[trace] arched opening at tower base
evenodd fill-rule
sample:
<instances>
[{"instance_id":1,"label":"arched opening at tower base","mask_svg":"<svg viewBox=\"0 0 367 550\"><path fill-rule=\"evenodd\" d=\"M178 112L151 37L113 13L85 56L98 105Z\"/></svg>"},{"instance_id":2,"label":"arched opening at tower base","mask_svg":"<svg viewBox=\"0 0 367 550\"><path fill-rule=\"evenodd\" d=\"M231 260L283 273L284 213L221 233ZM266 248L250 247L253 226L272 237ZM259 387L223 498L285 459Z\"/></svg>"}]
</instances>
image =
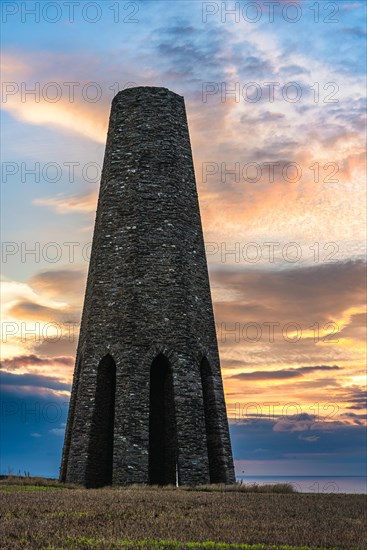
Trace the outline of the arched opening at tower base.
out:
<instances>
[{"instance_id":1,"label":"arched opening at tower base","mask_svg":"<svg viewBox=\"0 0 367 550\"><path fill-rule=\"evenodd\" d=\"M171 366L169 361L163 354L159 354L152 362L150 370L150 398L149 421L149 483L159 485L176 484L177 458L177 436L175 412L173 379Z\"/></svg>"},{"instance_id":2,"label":"arched opening at tower base","mask_svg":"<svg viewBox=\"0 0 367 550\"><path fill-rule=\"evenodd\" d=\"M226 483L226 474L225 465L223 461L224 453L219 428L219 420L216 403L213 375L211 367L208 360L204 357L200 364L200 371L202 386L204 409L206 432L208 460L209 464L209 469L210 483Z\"/></svg>"},{"instance_id":3,"label":"arched opening at tower base","mask_svg":"<svg viewBox=\"0 0 367 550\"><path fill-rule=\"evenodd\" d=\"M113 462L114 417L115 411L116 371L116 367L115 360L108 354L101 359L98 366L95 395L95 400L91 426L86 473L86 487L100 487L112 484Z\"/></svg>"}]
</instances>

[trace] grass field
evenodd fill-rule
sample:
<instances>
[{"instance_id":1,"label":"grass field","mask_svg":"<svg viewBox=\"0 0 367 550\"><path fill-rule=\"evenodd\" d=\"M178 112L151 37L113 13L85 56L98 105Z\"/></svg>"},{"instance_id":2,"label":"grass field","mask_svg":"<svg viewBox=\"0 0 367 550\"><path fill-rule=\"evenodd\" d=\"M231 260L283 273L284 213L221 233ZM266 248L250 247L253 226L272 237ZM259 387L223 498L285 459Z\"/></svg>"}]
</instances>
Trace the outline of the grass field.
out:
<instances>
[{"instance_id":1,"label":"grass field","mask_svg":"<svg viewBox=\"0 0 367 550\"><path fill-rule=\"evenodd\" d=\"M362 550L367 548L366 497L362 495L330 494L298 494L286 486L259 486L231 488L209 487L199 489L138 487L90 490L60 485L55 481L5 479L0 482L0 548L10 550L19 548L30 549L137 549L195 549L290 550L329 549Z\"/></svg>"}]
</instances>

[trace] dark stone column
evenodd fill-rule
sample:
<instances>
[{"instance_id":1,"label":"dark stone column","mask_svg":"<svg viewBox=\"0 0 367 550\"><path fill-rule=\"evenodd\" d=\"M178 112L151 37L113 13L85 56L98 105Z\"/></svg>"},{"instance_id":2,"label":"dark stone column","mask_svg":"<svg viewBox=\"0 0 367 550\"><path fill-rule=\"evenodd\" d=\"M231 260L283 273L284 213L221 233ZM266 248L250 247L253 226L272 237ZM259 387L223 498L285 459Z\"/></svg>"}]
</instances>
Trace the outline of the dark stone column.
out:
<instances>
[{"instance_id":1,"label":"dark stone column","mask_svg":"<svg viewBox=\"0 0 367 550\"><path fill-rule=\"evenodd\" d=\"M150 385L152 364L160 354L169 365L172 393L159 389L168 400L163 419L169 427L168 432L177 439L177 473L180 483L193 484L220 480L231 483L235 480L222 383L199 208L184 101L182 97L164 88L138 87L120 92L114 99L112 105L78 349L78 357L73 386L60 477L64 481L88 482L88 461L93 449L93 440L102 441L96 434L95 425L109 426L107 419L92 420L98 418L98 366L103 357L109 355L116 365L116 377L113 458L113 484L146 483L149 479L149 429L149 420L158 410L150 407ZM210 365L210 398L206 400L200 368L204 356ZM173 452L173 436L167 435L168 447ZM175 429L168 418L174 409ZM208 458L208 448L219 456ZM167 471L172 469L172 459L167 459ZM172 473L166 472L166 479L172 481ZM100 450L93 456L105 456ZM216 444L208 444L207 437Z\"/></svg>"}]
</instances>

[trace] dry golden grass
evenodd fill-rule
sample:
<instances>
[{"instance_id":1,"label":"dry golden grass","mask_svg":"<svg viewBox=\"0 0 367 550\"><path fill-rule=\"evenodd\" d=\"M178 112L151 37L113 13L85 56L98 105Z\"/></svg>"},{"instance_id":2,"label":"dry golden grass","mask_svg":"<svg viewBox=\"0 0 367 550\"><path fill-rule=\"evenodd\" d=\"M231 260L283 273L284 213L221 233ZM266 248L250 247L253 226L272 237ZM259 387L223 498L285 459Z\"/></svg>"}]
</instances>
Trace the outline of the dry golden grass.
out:
<instances>
[{"instance_id":1,"label":"dry golden grass","mask_svg":"<svg viewBox=\"0 0 367 550\"><path fill-rule=\"evenodd\" d=\"M367 548L366 537L365 495L303 494L288 492L260 492L259 487L201 487L199 491L187 488L171 488L137 487L88 490L71 486L67 489L52 480L38 480L32 479L20 483L13 479L0 481L0 505L1 509L0 548L10 550L19 548L30 549L83 549L146 548L165 549L214 548L246 550L335 548L349 550Z\"/></svg>"}]
</instances>

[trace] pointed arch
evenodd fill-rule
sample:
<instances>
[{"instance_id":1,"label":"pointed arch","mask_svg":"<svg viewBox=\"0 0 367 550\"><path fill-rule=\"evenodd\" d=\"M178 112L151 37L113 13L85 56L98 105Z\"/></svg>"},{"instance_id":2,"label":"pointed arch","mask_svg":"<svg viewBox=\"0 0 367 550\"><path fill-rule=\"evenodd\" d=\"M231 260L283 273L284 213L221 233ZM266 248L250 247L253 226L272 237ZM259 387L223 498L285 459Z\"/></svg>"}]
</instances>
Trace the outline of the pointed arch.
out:
<instances>
[{"instance_id":1,"label":"pointed arch","mask_svg":"<svg viewBox=\"0 0 367 550\"><path fill-rule=\"evenodd\" d=\"M166 356L160 352L151 363L150 372L150 381L149 426L149 483L161 485L170 484L176 484L177 468L177 434L174 399L174 391L172 369L170 362Z\"/></svg>"},{"instance_id":2,"label":"pointed arch","mask_svg":"<svg viewBox=\"0 0 367 550\"><path fill-rule=\"evenodd\" d=\"M86 472L86 487L98 487L112 484L113 462L114 417L115 413L116 369L116 365L114 360L110 354L106 354L100 361L98 365L97 371L94 407L91 424L88 452L88 460Z\"/></svg>"}]
</instances>

